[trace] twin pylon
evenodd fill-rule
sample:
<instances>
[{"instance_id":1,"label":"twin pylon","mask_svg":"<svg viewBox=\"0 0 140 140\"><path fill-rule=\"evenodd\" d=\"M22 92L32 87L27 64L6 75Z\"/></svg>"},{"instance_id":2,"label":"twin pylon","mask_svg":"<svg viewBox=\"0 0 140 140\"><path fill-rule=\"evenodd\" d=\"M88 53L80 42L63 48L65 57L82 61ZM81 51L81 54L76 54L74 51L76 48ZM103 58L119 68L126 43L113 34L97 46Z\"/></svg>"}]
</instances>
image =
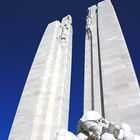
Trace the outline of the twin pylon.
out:
<instances>
[{"instance_id":1,"label":"twin pylon","mask_svg":"<svg viewBox=\"0 0 140 140\"><path fill-rule=\"evenodd\" d=\"M101 1L97 6L91 6L88 10L85 43L85 53L84 98L84 111L95 110L103 115L107 119L116 123L125 122L131 125L131 126L136 133L139 133L140 127L140 118L139 120L140 112L140 94L139 87L134 70L128 50L116 15L114 9L110 0ZM9 140L55 140L57 130L62 128L67 129L68 125L69 104L71 71L72 51L72 20L70 15L64 17L61 23L58 21L53 22L48 25L40 43L25 85L12 127L9 138Z\"/></svg>"}]
</instances>

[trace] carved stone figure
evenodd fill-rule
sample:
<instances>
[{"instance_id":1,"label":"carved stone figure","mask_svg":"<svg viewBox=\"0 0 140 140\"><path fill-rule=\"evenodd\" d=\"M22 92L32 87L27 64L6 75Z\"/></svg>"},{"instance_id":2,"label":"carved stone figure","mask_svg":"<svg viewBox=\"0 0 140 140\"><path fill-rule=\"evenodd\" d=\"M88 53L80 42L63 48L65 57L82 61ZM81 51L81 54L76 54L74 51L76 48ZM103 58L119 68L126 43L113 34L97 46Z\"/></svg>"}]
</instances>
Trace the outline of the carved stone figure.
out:
<instances>
[{"instance_id":1,"label":"carved stone figure","mask_svg":"<svg viewBox=\"0 0 140 140\"><path fill-rule=\"evenodd\" d=\"M131 128L127 124L123 123L119 126L104 119L98 112L93 111L89 111L85 113L79 121L78 124L78 133L77 137L80 137L80 140L140 140L140 137L136 135L135 135L131 132ZM81 138L82 136L83 138L83 139Z\"/></svg>"},{"instance_id":2,"label":"carved stone figure","mask_svg":"<svg viewBox=\"0 0 140 140\"><path fill-rule=\"evenodd\" d=\"M87 25L86 23L86 29L90 29L90 27L92 24L91 13L91 9L89 7L88 12L88 16L86 17L86 21Z\"/></svg>"},{"instance_id":3,"label":"carved stone figure","mask_svg":"<svg viewBox=\"0 0 140 140\"><path fill-rule=\"evenodd\" d=\"M131 130L130 126L124 123L123 123L119 126L112 123L103 118L98 112L94 111L89 111L85 113L84 114L80 120L79 121L78 123L77 134L78 132L77 137L72 133L64 129L59 130L58 132L55 140L140 140L140 137L136 135L134 135L131 131Z\"/></svg>"},{"instance_id":4,"label":"carved stone figure","mask_svg":"<svg viewBox=\"0 0 140 140\"><path fill-rule=\"evenodd\" d=\"M88 16L86 18L86 30L88 37L88 39L92 36L91 33L92 35L91 30L92 21L91 16L91 9L89 7L88 12Z\"/></svg>"},{"instance_id":5,"label":"carved stone figure","mask_svg":"<svg viewBox=\"0 0 140 140\"><path fill-rule=\"evenodd\" d=\"M82 132L84 134L90 138L93 139L98 139L96 140L100 139L100 137L102 133L103 127L105 128L108 127L109 123L110 122L108 122L98 113L94 111L90 111L86 113L85 113L81 119L80 120L78 124L78 133Z\"/></svg>"},{"instance_id":6,"label":"carved stone figure","mask_svg":"<svg viewBox=\"0 0 140 140\"><path fill-rule=\"evenodd\" d=\"M68 30L69 30L72 23L72 19L71 16L68 15L62 22L62 30L60 36L60 42L62 46L66 46L65 45L67 41L68 33L69 33Z\"/></svg>"}]
</instances>

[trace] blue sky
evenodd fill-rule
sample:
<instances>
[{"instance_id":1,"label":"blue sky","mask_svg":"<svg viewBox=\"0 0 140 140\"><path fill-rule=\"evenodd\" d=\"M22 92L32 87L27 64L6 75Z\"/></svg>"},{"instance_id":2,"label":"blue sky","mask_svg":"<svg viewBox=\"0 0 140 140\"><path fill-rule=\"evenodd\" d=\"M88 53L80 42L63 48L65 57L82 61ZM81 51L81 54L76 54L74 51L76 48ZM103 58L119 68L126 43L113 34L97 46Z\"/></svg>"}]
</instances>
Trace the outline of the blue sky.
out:
<instances>
[{"instance_id":1,"label":"blue sky","mask_svg":"<svg viewBox=\"0 0 140 140\"><path fill-rule=\"evenodd\" d=\"M84 60L84 50L85 28L85 18L87 14L87 8L92 5L100 1L98 0L44 0L1 0L0 3L0 139L7 140L17 107L28 73L30 68L37 49L47 24L55 20L60 20L68 14L72 15L73 21L73 28L74 32L73 37L73 52L72 73L71 96L69 128L72 132L75 132L78 119L81 117L82 113L83 92ZM114 6L120 22L131 56L136 72L139 81L140 83L140 17L140 7L139 9L140 1L138 0L133 1L127 0L111 0Z\"/></svg>"}]
</instances>

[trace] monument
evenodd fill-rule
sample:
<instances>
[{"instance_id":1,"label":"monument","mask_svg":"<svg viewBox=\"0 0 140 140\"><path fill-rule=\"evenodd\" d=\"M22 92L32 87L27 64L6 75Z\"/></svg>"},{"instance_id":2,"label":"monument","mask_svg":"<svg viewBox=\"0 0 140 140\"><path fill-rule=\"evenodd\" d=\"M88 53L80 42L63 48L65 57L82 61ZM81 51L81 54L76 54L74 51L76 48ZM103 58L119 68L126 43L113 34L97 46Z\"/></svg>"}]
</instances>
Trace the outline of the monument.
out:
<instances>
[{"instance_id":1,"label":"monument","mask_svg":"<svg viewBox=\"0 0 140 140\"><path fill-rule=\"evenodd\" d=\"M58 21L53 22L48 25L46 30L41 41L35 57L30 71L26 82L16 114L10 134L9 140L55 140L55 134L57 130L63 128L67 129L68 125L69 102L70 90L71 68L72 44L72 21L71 16L66 16L68 17L63 18L61 23Z\"/></svg>"},{"instance_id":2,"label":"monument","mask_svg":"<svg viewBox=\"0 0 140 140\"><path fill-rule=\"evenodd\" d=\"M101 2L96 6L95 5L89 8L88 11L86 31L85 48L85 69L84 92L84 112L87 112L89 110L94 110L100 113L104 117L108 120L120 124L121 122L125 122L129 124L134 132L139 133L140 129L140 117L139 119L140 113L140 91L133 66L131 60L123 34L120 26L114 9L112 4L110 0L106 0Z\"/></svg>"},{"instance_id":3,"label":"monument","mask_svg":"<svg viewBox=\"0 0 140 140\"><path fill-rule=\"evenodd\" d=\"M77 136L67 131L68 122L70 89L71 69L72 45L72 21L71 16L64 17L61 23L58 21L53 22L48 25L40 44L27 79L16 114L10 134L9 140L140 140L140 137L133 134L139 134L140 126L140 90L125 40L114 9L110 0L105 0L97 4L99 5L94 5L88 8L88 15L86 19L87 23L86 28L85 46L84 91L84 114L78 122Z\"/></svg>"}]
</instances>

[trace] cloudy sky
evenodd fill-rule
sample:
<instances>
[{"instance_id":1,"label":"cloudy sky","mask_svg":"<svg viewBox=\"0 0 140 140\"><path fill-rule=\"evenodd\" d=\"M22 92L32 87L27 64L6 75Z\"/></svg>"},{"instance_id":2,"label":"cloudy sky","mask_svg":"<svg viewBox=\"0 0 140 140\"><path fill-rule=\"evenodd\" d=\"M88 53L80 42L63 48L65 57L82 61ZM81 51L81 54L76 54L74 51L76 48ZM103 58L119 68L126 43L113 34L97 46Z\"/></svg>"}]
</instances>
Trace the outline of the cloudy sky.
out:
<instances>
[{"instance_id":1,"label":"cloudy sky","mask_svg":"<svg viewBox=\"0 0 140 140\"><path fill-rule=\"evenodd\" d=\"M74 133L76 129L77 121L82 114L83 90L83 79L84 71L83 73L84 63L84 49L85 27L85 18L87 14L87 8L92 5L100 1L94 0L29 0L0 0L0 140L7 140L17 107L24 85L29 71L38 46L47 24L55 20L60 20L68 14L72 15L74 32L73 39L73 52L72 73L71 96L70 112L69 129ZM136 72L139 81L140 83L140 6L139 8L140 2L139 0L132 1L130 0L111 0L114 6L120 22L131 56Z\"/></svg>"}]
</instances>

